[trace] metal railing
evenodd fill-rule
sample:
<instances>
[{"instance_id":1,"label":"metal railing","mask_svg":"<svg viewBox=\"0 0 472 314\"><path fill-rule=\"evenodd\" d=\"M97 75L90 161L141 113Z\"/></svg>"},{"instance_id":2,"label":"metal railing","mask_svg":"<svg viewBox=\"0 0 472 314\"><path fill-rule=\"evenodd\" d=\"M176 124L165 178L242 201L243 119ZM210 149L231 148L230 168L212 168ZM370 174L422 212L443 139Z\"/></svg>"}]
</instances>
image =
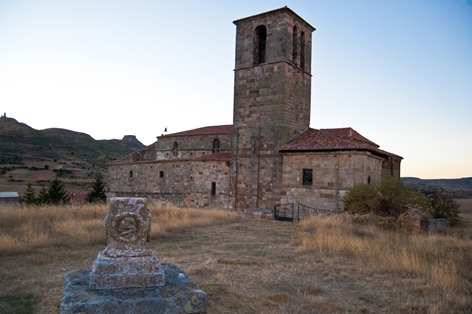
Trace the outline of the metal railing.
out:
<instances>
[{"instance_id":1,"label":"metal railing","mask_svg":"<svg viewBox=\"0 0 472 314\"><path fill-rule=\"evenodd\" d=\"M293 203L290 203L286 204L278 204L274 205L274 218L275 220L288 221L293 221L294 217L294 205Z\"/></svg>"}]
</instances>

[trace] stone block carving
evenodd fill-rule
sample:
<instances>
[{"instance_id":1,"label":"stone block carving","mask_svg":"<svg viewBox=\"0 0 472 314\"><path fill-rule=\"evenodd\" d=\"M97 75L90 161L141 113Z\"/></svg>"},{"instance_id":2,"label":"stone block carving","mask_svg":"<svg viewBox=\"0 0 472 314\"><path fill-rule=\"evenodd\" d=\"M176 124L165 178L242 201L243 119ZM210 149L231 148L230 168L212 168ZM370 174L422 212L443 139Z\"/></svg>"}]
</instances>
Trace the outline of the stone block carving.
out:
<instances>
[{"instance_id":1,"label":"stone block carving","mask_svg":"<svg viewBox=\"0 0 472 314\"><path fill-rule=\"evenodd\" d=\"M90 289L96 289L146 288L163 286L165 282L164 273L154 252L146 247L147 239L150 233L151 215L146 199L142 198L112 198L110 201L110 208L105 217L105 223L107 242L107 248L98 254L97 260L93 263L90 280Z\"/></svg>"},{"instance_id":2,"label":"stone block carving","mask_svg":"<svg viewBox=\"0 0 472 314\"><path fill-rule=\"evenodd\" d=\"M146 198L111 198L110 207L105 218L107 248L98 254L91 270L75 270L67 273L64 277L65 284L61 304L61 314L82 313L103 313L126 314L134 313L147 314L171 314L206 313L208 302L207 295L189 278L185 272L176 265L165 263L161 265L153 251L147 248L147 243L150 239L151 214Z\"/></svg>"}]
</instances>

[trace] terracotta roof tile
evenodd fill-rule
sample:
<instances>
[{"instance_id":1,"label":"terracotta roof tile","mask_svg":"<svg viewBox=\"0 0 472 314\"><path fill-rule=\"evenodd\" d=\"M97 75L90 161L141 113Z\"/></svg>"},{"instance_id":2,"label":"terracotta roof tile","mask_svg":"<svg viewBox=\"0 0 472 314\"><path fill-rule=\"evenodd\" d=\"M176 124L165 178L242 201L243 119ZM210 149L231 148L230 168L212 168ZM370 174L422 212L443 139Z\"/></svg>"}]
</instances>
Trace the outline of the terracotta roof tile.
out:
<instances>
[{"instance_id":1,"label":"terracotta roof tile","mask_svg":"<svg viewBox=\"0 0 472 314\"><path fill-rule=\"evenodd\" d=\"M380 146L375 143L369 140L361 135L356 131L353 129L349 127L345 128L323 129L318 130L321 132L328 133L334 136L341 138L341 139L352 140L365 143L369 145L376 146L377 148Z\"/></svg>"},{"instance_id":2,"label":"terracotta roof tile","mask_svg":"<svg viewBox=\"0 0 472 314\"><path fill-rule=\"evenodd\" d=\"M367 150L381 155L401 157L387 152L380 149L378 145L359 134L358 132L351 128L327 129L315 129L309 128L309 129L278 149L282 152L307 151L343 150Z\"/></svg>"},{"instance_id":3,"label":"terracotta roof tile","mask_svg":"<svg viewBox=\"0 0 472 314\"><path fill-rule=\"evenodd\" d=\"M232 127L232 125L219 125L215 126L209 126L180 132L164 135L162 136L182 136L201 135L222 134L227 134L231 133Z\"/></svg>"},{"instance_id":4,"label":"terracotta roof tile","mask_svg":"<svg viewBox=\"0 0 472 314\"><path fill-rule=\"evenodd\" d=\"M226 153L215 153L207 155L203 155L196 158L193 160L204 161L221 161L230 160L231 158L230 153Z\"/></svg>"}]
</instances>

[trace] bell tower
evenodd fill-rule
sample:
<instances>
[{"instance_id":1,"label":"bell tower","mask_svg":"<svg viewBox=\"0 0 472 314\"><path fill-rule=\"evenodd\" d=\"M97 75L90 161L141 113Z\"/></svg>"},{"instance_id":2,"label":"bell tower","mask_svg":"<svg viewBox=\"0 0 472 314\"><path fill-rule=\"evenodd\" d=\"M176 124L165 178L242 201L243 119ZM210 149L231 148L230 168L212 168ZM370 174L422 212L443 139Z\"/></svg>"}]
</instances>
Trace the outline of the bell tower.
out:
<instances>
[{"instance_id":1,"label":"bell tower","mask_svg":"<svg viewBox=\"0 0 472 314\"><path fill-rule=\"evenodd\" d=\"M232 142L231 147L231 200L234 209L271 208L280 201L280 193L282 161L278 148L297 135L309 128L311 92L311 53L312 33L315 29L289 8L285 7L234 21L236 28L236 45Z\"/></svg>"}]
</instances>

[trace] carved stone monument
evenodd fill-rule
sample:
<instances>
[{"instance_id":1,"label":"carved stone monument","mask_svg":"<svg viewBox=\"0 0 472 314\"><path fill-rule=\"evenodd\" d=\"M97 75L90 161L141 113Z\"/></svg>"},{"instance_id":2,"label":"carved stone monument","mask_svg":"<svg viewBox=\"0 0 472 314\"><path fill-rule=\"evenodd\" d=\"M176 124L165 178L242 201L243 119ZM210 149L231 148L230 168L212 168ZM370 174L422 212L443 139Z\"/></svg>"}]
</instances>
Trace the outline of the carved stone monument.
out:
<instances>
[{"instance_id":1,"label":"carved stone monument","mask_svg":"<svg viewBox=\"0 0 472 314\"><path fill-rule=\"evenodd\" d=\"M110 206L105 218L107 248L98 255L90 270L73 271L65 274L65 285L61 305L61 313L181 313L205 313L207 306L207 296L180 268L172 264L160 264L154 252L147 248L146 242L150 240L151 214L146 198L111 198Z\"/></svg>"},{"instance_id":2,"label":"carved stone monument","mask_svg":"<svg viewBox=\"0 0 472 314\"><path fill-rule=\"evenodd\" d=\"M164 286L165 282L165 275L153 251L147 248L146 244L150 230L150 221L151 213L147 205L146 199L140 198L113 198L110 203L110 208L105 217L105 224L107 239L107 248L98 254L97 260L93 263L90 280L90 289L97 289L147 288Z\"/></svg>"}]
</instances>

